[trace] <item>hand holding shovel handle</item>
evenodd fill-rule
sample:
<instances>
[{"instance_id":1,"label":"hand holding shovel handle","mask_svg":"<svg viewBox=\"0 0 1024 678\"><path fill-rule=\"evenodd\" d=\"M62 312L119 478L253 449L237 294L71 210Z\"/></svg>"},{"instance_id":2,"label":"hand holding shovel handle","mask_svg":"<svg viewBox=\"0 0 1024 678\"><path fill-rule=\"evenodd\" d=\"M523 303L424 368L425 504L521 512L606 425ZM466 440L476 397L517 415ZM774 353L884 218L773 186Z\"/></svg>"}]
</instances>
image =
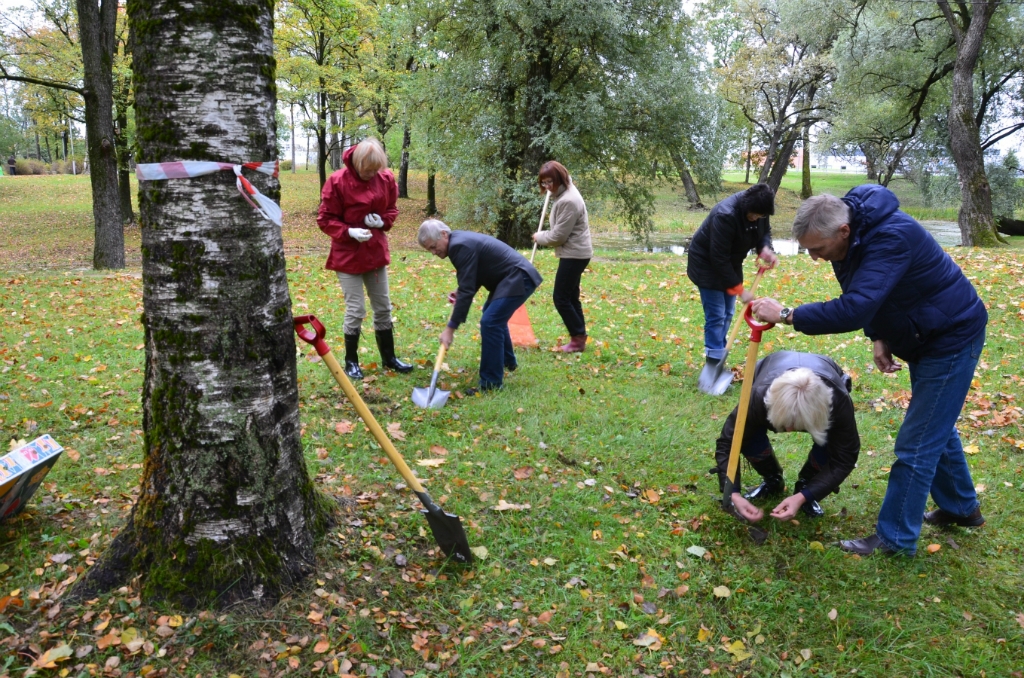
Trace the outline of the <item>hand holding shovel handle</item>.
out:
<instances>
[{"instance_id":1,"label":"hand holding shovel handle","mask_svg":"<svg viewBox=\"0 0 1024 678\"><path fill-rule=\"evenodd\" d=\"M547 190L541 216L536 234L539 234L543 229L543 225L549 200L551 196L551 192ZM537 243L535 240L530 259L530 263L532 264L537 250Z\"/></svg>"},{"instance_id":2,"label":"hand holding shovel handle","mask_svg":"<svg viewBox=\"0 0 1024 678\"><path fill-rule=\"evenodd\" d=\"M724 510L744 522L748 522L736 509L732 500L733 492L739 491L736 482L740 453L747 419L759 345L761 341L762 333L774 327L773 323L758 323L753 318L751 306L747 304L744 311L743 318L751 330L750 341L747 352L744 375L727 468L727 477L723 491L722 506Z\"/></svg>"},{"instance_id":3,"label":"hand holding shovel handle","mask_svg":"<svg viewBox=\"0 0 1024 678\"><path fill-rule=\"evenodd\" d=\"M464 529L458 517L444 512L430 497L378 423L346 375L324 340L326 333L324 325L313 315L294 317L294 327L300 339L312 345L323 360L372 434L407 484L417 495L426 509L425 514L436 540L446 554L461 562L468 563L473 560ZM306 329L305 324L310 325L313 329Z\"/></svg>"}]
</instances>

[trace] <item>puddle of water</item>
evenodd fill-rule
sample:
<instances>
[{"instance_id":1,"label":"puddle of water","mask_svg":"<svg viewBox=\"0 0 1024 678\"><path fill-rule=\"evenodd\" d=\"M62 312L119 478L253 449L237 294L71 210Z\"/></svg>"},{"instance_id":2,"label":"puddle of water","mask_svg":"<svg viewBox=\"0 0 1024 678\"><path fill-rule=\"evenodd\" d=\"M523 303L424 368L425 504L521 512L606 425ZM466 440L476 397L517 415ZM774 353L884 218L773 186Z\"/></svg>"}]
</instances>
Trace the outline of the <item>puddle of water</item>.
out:
<instances>
[{"instance_id":1,"label":"puddle of water","mask_svg":"<svg viewBox=\"0 0 1024 678\"><path fill-rule=\"evenodd\" d=\"M689 244L690 235L674 233L655 233L650 236L648 243L638 243L628 234L604 234L594 237L593 242L596 249L650 253L669 253L679 256L685 255ZM961 236L957 222L933 221L921 221L922 226L929 231L939 244L944 247L960 246ZM806 251L800 249L798 242L792 239L775 238L772 245L779 256L794 256Z\"/></svg>"}]
</instances>

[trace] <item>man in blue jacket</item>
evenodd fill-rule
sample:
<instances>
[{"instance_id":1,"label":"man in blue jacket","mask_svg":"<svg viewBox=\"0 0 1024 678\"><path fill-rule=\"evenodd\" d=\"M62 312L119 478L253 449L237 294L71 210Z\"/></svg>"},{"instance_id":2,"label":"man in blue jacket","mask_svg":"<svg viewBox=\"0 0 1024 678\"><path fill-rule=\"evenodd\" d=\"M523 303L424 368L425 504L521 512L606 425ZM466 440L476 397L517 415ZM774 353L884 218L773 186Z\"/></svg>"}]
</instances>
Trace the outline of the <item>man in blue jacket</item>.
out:
<instances>
[{"instance_id":1,"label":"man in blue jacket","mask_svg":"<svg viewBox=\"0 0 1024 678\"><path fill-rule=\"evenodd\" d=\"M923 520L933 525L975 527L984 523L973 482L955 425L967 395L984 343L988 311L960 269L918 222L900 210L896 195L882 186L870 184L854 188L842 199L829 195L814 196L802 205L793 224L793 234L814 259L830 260L843 293L836 299L786 308L771 298L754 301L753 310L762 320L793 325L795 330L812 335L843 333L861 329L874 342L874 365L887 374L903 369L894 354L909 364L912 398L895 443L895 456L874 536L841 542L842 549L863 555L879 552L914 555ZM925 514L929 492L938 508Z\"/></svg>"},{"instance_id":2,"label":"man in blue jacket","mask_svg":"<svg viewBox=\"0 0 1024 678\"><path fill-rule=\"evenodd\" d=\"M452 343L455 331L466 319L474 297L482 286L490 293L484 305L480 323L481 347L479 390L485 391L502 388L504 369L515 370L517 363L508 327L509 319L543 281L540 274L528 260L508 245L488 235L467 231L453 231L444 223L435 219L428 219L421 224L418 233L418 242L422 247L440 258L448 258L456 270L458 288L452 297L454 308L448 322L439 339L446 348ZM467 389L467 394L475 393L475 389Z\"/></svg>"}]
</instances>

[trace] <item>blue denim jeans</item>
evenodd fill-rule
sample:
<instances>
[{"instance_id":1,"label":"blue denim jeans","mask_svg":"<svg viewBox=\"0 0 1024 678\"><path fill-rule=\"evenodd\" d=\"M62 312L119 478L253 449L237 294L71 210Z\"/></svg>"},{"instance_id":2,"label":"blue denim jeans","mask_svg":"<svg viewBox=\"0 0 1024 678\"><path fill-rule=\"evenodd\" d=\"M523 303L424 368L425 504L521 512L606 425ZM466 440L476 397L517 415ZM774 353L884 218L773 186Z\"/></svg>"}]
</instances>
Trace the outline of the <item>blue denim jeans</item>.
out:
<instances>
[{"instance_id":1,"label":"blue denim jeans","mask_svg":"<svg viewBox=\"0 0 1024 678\"><path fill-rule=\"evenodd\" d=\"M877 534L885 545L910 555L915 554L929 492L939 508L958 516L968 516L979 506L976 492L955 423L963 407L985 340L984 330L955 353L908 363L912 396L906 415L895 442L896 461L892 464L885 496L876 525Z\"/></svg>"},{"instance_id":2,"label":"blue denim jeans","mask_svg":"<svg viewBox=\"0 0 1024 678\"><path fill-rule=\"evenodd\" d=\"M708 358L719 359L724 358L728 352L726 345L727 337L734 311L735 301L735 295L730 295L723 291L699 288L700 297L705 317L704 329L705 341L705 354Z\"/></svg>"},{"instance_id":3,"label":"blue denim jeans","mask_svg":"<svg viewBox=\"0 0 1024 678\"><path fill-rule=\"evenodd\" d=\"M531 279L524 274L525 295L486 300L480 322L481 347L480 370L480 390L496 389L502 386L505 368L516 369L517 363L508 326L508 321L519 307L526 301L536 288Z\"/></svg>"}]
</instances>

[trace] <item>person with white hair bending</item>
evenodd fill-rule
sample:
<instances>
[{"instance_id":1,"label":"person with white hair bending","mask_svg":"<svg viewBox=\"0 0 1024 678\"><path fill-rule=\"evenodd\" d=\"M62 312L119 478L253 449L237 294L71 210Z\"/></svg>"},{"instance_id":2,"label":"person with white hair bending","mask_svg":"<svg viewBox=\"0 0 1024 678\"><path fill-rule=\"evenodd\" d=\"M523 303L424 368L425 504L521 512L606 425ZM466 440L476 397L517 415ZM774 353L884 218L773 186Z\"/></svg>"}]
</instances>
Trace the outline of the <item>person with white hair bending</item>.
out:
<instances>
[{"instance_id":1,"label":"person with white hair bending","mask_svg":"<svg viewBox=\"0 0 1024 678\"><path fill-rule=\"evenodd\" d=\"M440 258L448 258L456 270L458 289L448 298L453 299L454 308L446 327L438 338L445 347L451 346L455 332L466 319L476 293L482 287L488 290L489 296L484 306L480 322L481 350L479 377L479 390L486 391L502 388L505 368L512 372L518 367L508 327L508 320L542 282L542 277L530 262L513 248L493 237L475 232L452 230L444 223L436 219L428 219L421 224L418 233L418 242L422 247ZM468 389L467 394L475 393L477 389Z\"/></svg>"},{"instance_id":2,"label":"person with white hair bending","mask_svg":"<svg viewBox=\"0 0 1024 678\"><path fill-rule=\"evenodd\" d=\"M363 379L363 374L358 361L358 348L362 324L366 315L364 285L371 302L376 339L383 366L400 373L410 372L414 366L397 358L395 351L387 266L391 263L387 234L397 217L397 185L393 174L387 167L387 157L381 143L371 136L343 153L343 167L329 177L323 187L317 222L320 229L331 237L331 249L325 268L336 272L345 297L345 374L352 379Z\"/></svg>"},{"instance_id":3,"label":"person with white hair bending","mask_svg":"<svg viewBox=\"0 0 1024 678\"><path fill-rule=\"evenodd\" d=\"M758 486L744 495L734 492L731 498L738 511L751 522L759 521L765 514L750 501L786 497L771 511L771 516L780 520L790 520L799 510L811 517L820 517L825 514L818 501L838 490L855 466L860 452L860 444L850 392L852 381L832 359L821 355L780 351L761 359L756 367L741 452L763 481ZM810 434L813 443L806 461L799 472L791 494L787 496L783 470L773 450L767 431L780 432L804 431ZM716 443L716 471L722 490L726 481L728 461L736 423L738 407L729 416ZM741 487L738 469L735 487Z\"/></svg>"}]
</instances>

